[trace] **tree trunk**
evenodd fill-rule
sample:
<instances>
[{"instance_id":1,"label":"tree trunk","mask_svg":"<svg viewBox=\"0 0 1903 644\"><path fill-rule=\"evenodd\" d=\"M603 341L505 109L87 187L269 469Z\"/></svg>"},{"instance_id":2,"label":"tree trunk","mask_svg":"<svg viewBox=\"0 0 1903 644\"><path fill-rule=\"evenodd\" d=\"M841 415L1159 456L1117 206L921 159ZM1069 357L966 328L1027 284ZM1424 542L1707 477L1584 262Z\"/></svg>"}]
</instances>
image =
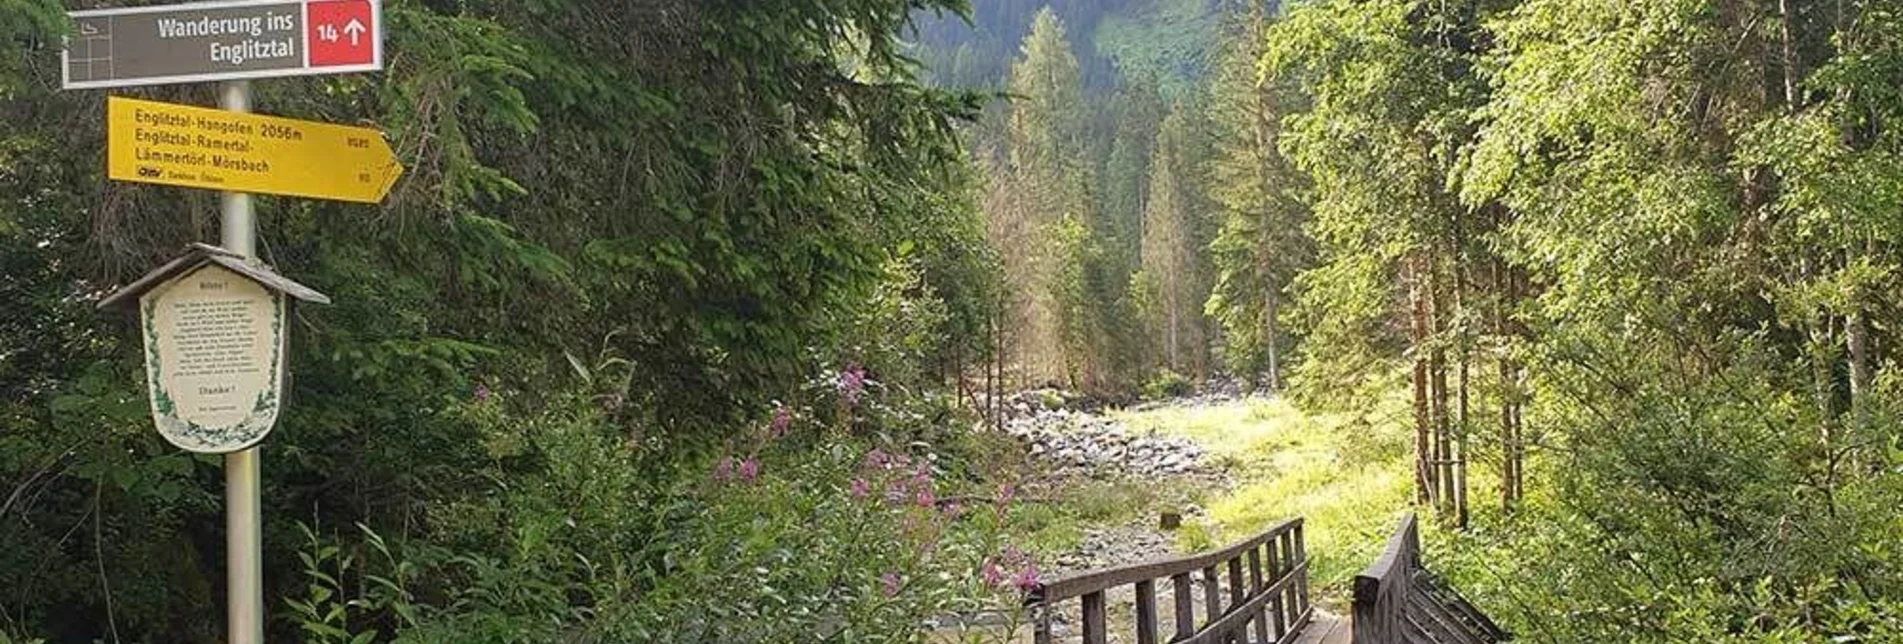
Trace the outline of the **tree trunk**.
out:
<instances>
[{"instance_id":1,"label":"tree trunk","mask_svg":"<svg viewBox=\"0 0 1903 644\"><path fill-rule=\"evenodd\" d=\"M1267 358L1267 386L1272 393L1279 393L1280 389L1279 372L1279 359L1277 322L1279 299L1277 289L1271 284L1265 295L1265 342Z\"/></svg>"},{"instance_id":2,"label":"tree trunk","mask_svg":"<svg viewBox=\"0 0 1903 644\"><path fill-rule=\"evenodd\" d=\"M1180 373L1181 369L1179 360L1178 333L1178 303L1175 294L1176 286L1172 277L1169 284L1170 293L1165 296L1166 305L1168 309L1167 330L1167 346L1169 367L1172 371Z\"/></svg>"},{"instance_id":3,"label":"tree trunk","mask_svg":"<svg viewBox=\"0 0 1903 644\"><path fill-rule=\"evenodd\" d=\"M1437 505L1443 517L1451 516L1456 496L1450 433L1446 352L1441 343L1444 329L1444 302L1441 296L1444 285L1439 273L1438 260L1430 265L1429 331L1434 343L1430 365L1434 431L1434 457L1438 472L1435 476L1441 485Z\"/></svg>"},{"instance_id":4,"label":"tree trunk","mask_svg":"<svg viewBox=\"0 0 1903 644\"><path fill-rule=\"evenodd\" d=\"M1499 382L1500 410L1500 433L1502 458L1501 493L1502 509L1511 512L1520 496L1516 484L1520 464L1517 456L1518 442L1514 427L1517 404L1515 368L1510 353L1512 347L1507 312L1509 304L1515 300L1512 274L1503 260L1496 260L1493 265L1493 281L1497 298L1493 308L1493 330L1501 349L1497 364Z\"/></svg>"},{"instance_id":5,"label":"tree trunk","mask_svg":"<svg viewBox=\"0 0 1903 644\"><path fill-rule=\"evenodd\" d=\"M1780 32L1782 79L1785 107L1793 112L1798 108L1796 59L1793 40L1793 16L1790 6L1790 0L1778 0L1778 7L1780 22Z\"/></svg>"},{"instance_id":6,"label":"tree trunk","mask_svg":"<svg viewBox=\"0 0 1903 644\"><path fill-rule=\"evenodd\" d=\"M1434 474L1429 437L1431 424L1428 393L1428 358L1425 347L1426 329L1426 308L1420 257L1418 253L1408 260L1406 272L1411 306L1410 333L1414 356L1412 382L1416 437L1416 476L1417 504L1432 503L1437 485Z\"/></svg>"},{"instance_id":7,"label":"tree trunk","mask_svg":"<svg viewBox=\"0 0 1903 644\"><path fill-rule=\"evenodd\" d=\"M1461 343L1459 347L1457 373L1457 413L1454 427L1455 435L1454 460L1455 512L1457 525L1464 530L1469 524L1467 473L1468 436L1470 405L1470 380L1469 359L1471 343L1467 326L1463 323L1459 328ZM1454 286L1454 307L1457 320L1465 320L1466 290L1466 255L1464 250L1457 251Z\"/></svg>"},{"instance_id":8,"label":"tree trunk","mask_svg":"<svg viewBox=\"0 0 1903 644\"><path fill-rule=\"evenodd\" d=\"M1849 364L1849 386L1851 410L1854 416L1861 413L1871 384L1872 376L1869 365L1869 347L1866 315L1860 311L1853 311L1846 320L1845 338Z\"/></svg>"}]
</instances>

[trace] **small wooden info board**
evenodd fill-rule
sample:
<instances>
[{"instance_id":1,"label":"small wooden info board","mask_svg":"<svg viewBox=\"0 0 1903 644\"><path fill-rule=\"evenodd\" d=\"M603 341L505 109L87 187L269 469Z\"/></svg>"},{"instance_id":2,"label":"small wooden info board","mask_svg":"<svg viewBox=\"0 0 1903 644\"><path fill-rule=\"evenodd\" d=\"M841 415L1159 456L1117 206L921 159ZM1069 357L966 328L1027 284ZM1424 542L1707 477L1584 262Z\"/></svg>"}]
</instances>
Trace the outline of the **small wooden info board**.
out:
<instances>
[{"instance_id":1,"label":"small wooden info board","mask_svg":"<svg viewBox=\"0 0 1903 644\"><path fill-rule=\"evenodd\" d=\"M223 453L246 449L261 441L276 423L285 372L287 299L328 304L327 297L221 248L196 244L188 254L156 270L102 301L100 308L136 303L140 314L149 396L156 426L163 438L182 449L203 453Z\"/></svg>"}]
</instances>

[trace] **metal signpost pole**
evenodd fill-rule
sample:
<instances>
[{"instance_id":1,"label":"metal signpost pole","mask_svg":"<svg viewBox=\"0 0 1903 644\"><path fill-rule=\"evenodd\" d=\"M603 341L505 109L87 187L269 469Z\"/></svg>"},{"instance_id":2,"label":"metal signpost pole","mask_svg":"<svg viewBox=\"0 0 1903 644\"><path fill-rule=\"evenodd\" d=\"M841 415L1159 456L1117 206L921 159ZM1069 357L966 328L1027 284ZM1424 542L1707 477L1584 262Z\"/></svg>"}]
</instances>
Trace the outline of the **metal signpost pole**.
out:
<instances>
[{"instance_id":1,"label":"metal signpost pole","mask_svg":"<svg viewBox=\"0 0 1903 644\"><path fill-rule=\"evenodd\" d=\"M381 0L230 0L69 11L75 27L60 51L63 89L93 89L218 81L219 110L108 97L108 175L111 179L220 190L221 249L199 249L198 261L214 263L232 259L225 251L250 260L256 257L256 227L250 192L367 203L379 203L403 170L381 134L371 129L252 115L250 79L379 71L383 69ZM226 360L246 367L211 374L184 371L159 357L185 351L153 334L146 337L155 426L168 441L192 452L225 454L228 644L264 644L259 441L274 423L284 370L277 358L285 346L281 327L258 326L270 331L270 345L249 344L273 366L262 374L243 354ZM327 298L251 262L216 269L251 281L252 301L221 299L257 313L281 316L286 293L305 301L329 302ZM179 290L176 285L138 283L123 297L148 296L175 302L203 301L202 287ZM140 311L146 329L174 329L187 314L148 307ZM205 402L240 388L258 398L249 415L229 418L230 401ZM174 406L163 387L192 382L192 405ZM193 418L221 428L207 436L178 430L202 429ZM223 378L203 388L207 378Z\"/></svg>"},{"instance_id":2,"label":"metal signpost pole","mask_svg":"<svg viewBox=\"0 0 1903 644\"><path fill-rule=\"evenodd\" d=\"M232 644L263 644L261 565L260 445L225 455L227 544L228 632L227 643ZM250 194L237 192L221 192L221 246L247 258L255 258L255 221ZM219 85L219 107L234 112L251 112L251 92L248 80L225 81Z\"/></svg>"}]
</instances>

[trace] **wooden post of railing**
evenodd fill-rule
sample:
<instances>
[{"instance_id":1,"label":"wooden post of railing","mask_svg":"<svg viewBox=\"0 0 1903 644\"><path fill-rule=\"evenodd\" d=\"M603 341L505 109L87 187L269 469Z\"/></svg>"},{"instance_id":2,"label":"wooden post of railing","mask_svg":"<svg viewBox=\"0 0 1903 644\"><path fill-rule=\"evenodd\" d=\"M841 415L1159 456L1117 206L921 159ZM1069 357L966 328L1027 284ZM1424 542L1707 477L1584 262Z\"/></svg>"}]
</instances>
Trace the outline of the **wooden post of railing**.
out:
<instances>
[{"instance_id":1,"label":"wooden post of railing","mask_svg":"<svg viewBox=\"0 0 1903 644\"><path fill-rule=\"evenodd\" d=\"M1216 568L1212 565L1201 569L1205 598L1205 609L1208 621L1213 622L1218 619L1222 612L1221 599Z\"/></svg>"},{"instance_id":2,"label":"wooden post of railing","mask_svg":"<svg viewBox=\"0 0 1903 644\"><path fill-rule=\"evenodd\" d=\"M1107 644L1106 607L1105 593L1102 589L1081 595L1083 625L1082 626L1083 640L1084 644Z\"/></svg>"},{"instance_id":3,"label":"wooden post of railing","mask_svg":"<svg viewBox=\"0 0 1903 644\"><path fill-rule=\"evenodd\" d=\"M1137 633L1137 644L1157 644L1157 626L1155 581L1147 579L1136 583L1135 590Z\"/></svg>"},{"instance_id":4,"label":"wooden post of railing","mask_svg":"<svg viewBox=\"0 0 1903 644\"><path fill-rule=\"evenodd\" d=\"M1284 601L1285 593L1276 593L1270 601L1272 625L1277 634L1285 633L1288 628L1288 607ZM1279 579L1287 572L1287 566L1278 546L1273 542L1265 544L1268 554L1268 564L1272 577Z\"/></svg>"},{"instance_id":5,"label":"wooden post of railing","mask_svg":"<svg viewBox=\"0 0 1903 644\"><path fill-rule=\"evenodd\" d=\"M1353 644L1397 644L1401 642L1407 601L1411 591L1413 569L1418 566L1419 549L1418 528L1415 516L1411 513L1403 518L1398 529L1374 564L1355 578L1353 596Z\"/></svg>"},{"instance_id":6,"label":"wooden post of railing","mask_svg":"<svg viewBox=\"0 0 1903 644\"><path fill-rule=\"evenodd\" d=\"M1295 578L1292 594L1293 610L1299 613L1308 613L1310 601L1308 595L1308 580L1305 574ZM1292 528L1292 548L1290 561L1306 561L1304 525L1298 522Z\"/></svg>"},{"instance_id":7,"label":"wooden post of railing","mask_svg":"<svg viewBox=\"0 0 1903 644\"><path fill-rule=\"evenodd\" d=\"M1186 639L1194 634L1195 624L1190 573L1186 571L1171 576L1175 606L1175 634L1172 641L1178 641Z\"/></svg>"},{"instance_id":8,"label":"wooden post of railing","mask_svg":"<svg viewBox=\"0 0 1903 644\"><path fill-rule=\"evenodd\" d=\"M1247 554L1251 594L1261 594L1265 589L1261 556L1262 547L1258 546L1250 549ZM1257 610L1252 621L1258 642L1272 642L1267 627L1267 618L1265 610Z\"/></svg>"}]
</instances>

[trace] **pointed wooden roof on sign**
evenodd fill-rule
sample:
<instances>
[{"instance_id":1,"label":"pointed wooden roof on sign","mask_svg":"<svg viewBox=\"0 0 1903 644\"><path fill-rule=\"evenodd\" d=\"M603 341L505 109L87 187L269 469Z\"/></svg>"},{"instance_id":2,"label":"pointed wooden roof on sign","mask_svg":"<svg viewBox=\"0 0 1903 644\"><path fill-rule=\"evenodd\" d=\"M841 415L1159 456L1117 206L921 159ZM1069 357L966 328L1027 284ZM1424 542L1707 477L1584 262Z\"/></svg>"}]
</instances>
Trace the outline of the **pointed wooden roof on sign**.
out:
<instances>
[{"instance_id":1,"label":"pointed wooden roof on sign","mask_svg":"<svg viewBox=\"0 0 1903 644\"><path fill-rule=\"evenodd\" d=\"M102 309L117 306L135 304L140 296L171 279L207 264L215 264L245 276L266 287L301 301L323 304L331 303L326 295L276 273L261 263L250 262L237 253L220 247L194 242L186 254L152 271L100 301L98 308Z\"/></svg>"}]
</instances>

